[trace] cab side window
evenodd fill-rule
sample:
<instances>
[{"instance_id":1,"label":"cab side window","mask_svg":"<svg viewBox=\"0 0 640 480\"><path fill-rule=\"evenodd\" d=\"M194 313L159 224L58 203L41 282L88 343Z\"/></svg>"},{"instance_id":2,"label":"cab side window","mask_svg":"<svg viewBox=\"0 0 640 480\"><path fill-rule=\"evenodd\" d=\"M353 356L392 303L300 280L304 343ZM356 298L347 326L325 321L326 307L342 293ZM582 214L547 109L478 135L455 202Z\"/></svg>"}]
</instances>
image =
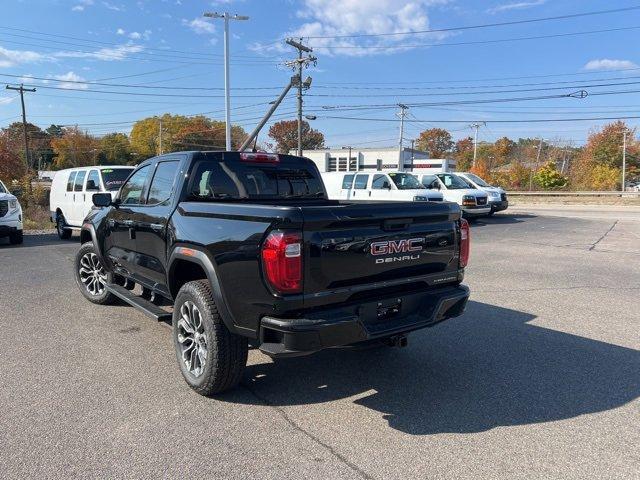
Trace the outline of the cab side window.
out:
<instances>
[{"instance_id":1,"label":"cab side window","mask_svg":"<svg viewBox=\"0 0 640 480\"><path fill-rule=\"evenodd\" d=\"M354 177L354 175L344 175L342 185L342 189L350 189L352 185Z\"/></svg>"},{"instance_id":2,"label":"cab side window","mask_svg":"<svg viewBox=\"0 0 640 480\"><path fill-rule=\"evenodd\" d=\"M77 172L78 171L73 171L71 172L70 172L67 184L66 192L72 192L73 190L75 179Z\"/></svg>"},{"instance_id":3,"label":"cab side window","mask_svg":"<svg viewBox=\"0 0 640 480\"><path fill-rule=\"evenodd\" d=\"M154 205L162 203L169 199L171 195L176 174L178 170L179 162L177 161L167 161L158 163L157 167L150 186L148 195L147 204Z\"/></svg>"},{"instance_id":4,"label":"cab side window","mask_svg":"<svg viewBox=\"0 0 640 480\"><path fill-rule=\"evenodd\" d=\"M74 192L81 192L83 191L83 187L84 181L86 175L86 171L79 171L75 179L74 188Z\"/></svg>"},{"instance_id":5,"label":"cab side window","mask_svg":"<svg viewBox=\"0 0 640 480\"><path fill-rule=\"evenodd\" d=\"M120 204L130 205L141 204L142 202L141 196L146 182L147 176L150 170L149 165L146 165L135 172L121 188L120 193Z\"/></svg>"},{"instance_id":6,"label":"cab side window","mask_svg":"<svg viewBox=\"0 0 640 480\"><path fill-rule=\"evenodd\" d=\"M390 187L390 183L386 175L376 174L378 175L374 175L372 183L372 189L386 189Z\"/></svg>"},{"instance_id":7,"label":"cab side window","mask_svg":"<svg viewBox=\"0 0 640 480\"><path fill-rule=\"evenodd\" d=\"M100 189L100 185L99 174L97 170L91 170L89 173L87 180L86 187L86 191L99 191Z\"/></svg>"},{"instance_id":8,"label":"cab side window","mask_svg":"<svg viewBox=\"0 0 640 480\"><path fill-rule=\"evenodd\" d=\"M366 189L367 187L369 175L364 175L360 174L355 176L354 189Z\"/></svg>"}]
</instances>

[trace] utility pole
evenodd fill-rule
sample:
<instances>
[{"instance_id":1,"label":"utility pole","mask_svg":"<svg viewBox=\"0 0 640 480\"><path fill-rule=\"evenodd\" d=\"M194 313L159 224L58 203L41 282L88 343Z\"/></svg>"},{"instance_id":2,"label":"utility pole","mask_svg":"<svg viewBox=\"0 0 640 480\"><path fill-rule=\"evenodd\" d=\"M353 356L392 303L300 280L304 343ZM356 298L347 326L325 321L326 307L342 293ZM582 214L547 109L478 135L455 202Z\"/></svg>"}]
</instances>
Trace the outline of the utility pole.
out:
<instances>
[{"instance_id":1,"label":"utility pole","mask_svg":"<svg viewBox=\"0 0 640 480\"><path fill-rule=\"evenodd\" d=\"M19 91L20 92L22 111L22 119L23 127L24 141L25 161L28 169L31 167L30 160L27 128L26 115L24 97L24 92L36 92L35 88L27 89L29 88L24 88L23 84L19 84L21 85L18 87L6 85L6 89L9 90Z\"/></svg>"},{"instance_id":2,"label":"utility pole","mask_svg":"<svg viewBox=\"0 0 640 480\"><path fill-rule=\"evenodd\" d=\"M404 119L406 116L406 111L409 107L403 104L397 104L400 109L397 115L400 119L399 144L399 159L398 164L399 170L404 171L404 162L402 152L403 152L404 130Z\"/></svg>"},{"instance_id":3,"label":"utility pole","mask_svg":"<svg viewBox=\"0 0 640 480\"><path fill-rule=\"evenodd\" d=\"M411 167L413 171L413 166L415 158L415 151L414 144L415 146L415 141L413 138L411 141Z\"/></svg>"},{"instance_id":4,"label":"utility pole","mask_svg":"<svg viewBox=\"0 0 640 480\"><path fill-rule=\"evenodd\" d=\"M297 69L297 75L300 79L297 85L297 112L298 120L297 118L298 152L297 151L298 156L302 156L303 152L302 147L302 133L303 99L303 89L309 89L312 80L310 76L303 82L301 81L303 68L307 68L312 62L315 66L317 62L317 57L311 55L313 49L302 44L302 37L299 42L290 38L286 40L287 44L297 49L298 53L297 59L284 63L295 70ZM303 57L303 52L307 53L307 57Z\"/></svg>"},{"instance_id":5,"label":"utility pole","mask_svg":"<svg viewBox=\"0 0 640 480\"><path fill-rule=\"evenodd\" d=\"M257 137L260 131L284 99L292 87L297 85L302 80L296 75L291 78L289 83L282 92L276 101L273 102L270 108L263 118L253 131L249 134L240 147L239 151L244 151L249 146L252 141L257 140Z\"/></svg>"},{"instance_id":6,"label":"utility pole","mask_svg":"<svg viewBox=\"0 0 640 480\"><path fill-rule=\"evenodd\" d=\"M159 120L159 154L162 155L163 153L163 132L162 121L162 117L160 117Z\"/></svg>"},{"instance_id":7,"label":"utility pole","mask_svg":"<svg viewBox=\"0 0 640 480\"><path fill-rule=\"evenodd\" d=\"M623 147L622 168L622 192L626 191L625 190L626 174L626 145L627 131L626 126L623 132Z\"/></svg>"},{"instance_id":8,"label":"utility pole","mask_svg":"<svg viewBox=\"0 0 640 480\"><path fill-rule=\"evenodd\" d=\"M486 125L486 122L476 123L478 122L471 124L470 127L475 129L474 140L474 144L473 159L472 166L474 166L475 168L477 156L478 131L480 126L482 125Z\"/></svg>"},{"instance_id":9,"label":"utility pole","mask_svg":"<svg viewBox=\"0 0 640 480\"><path fill-rule=\"evenodd\" d=\"M220 18L224 19L224 61L225 97L226 146L226 151L231 151L231 129L230 106L230 87L229 44L229 20L248 20L249 16L231 15L229 13L205 12L202 16L210 18Z\"/></svg>"},{"instance_id":10,"label":"utility pole","mask_svg":"<svg viewBox=\"0 0 640 480\"><path fill-rule=\"evenodd\" d=\"M351 157L352 151L353 146L342 146L341 148L344 150L348 150L347 167L347 171L351 171L350 164ZM358 171L358 166L356 163L356 171Z\"/></svg>"},{"instance_id":11,"label":"utility pole","mask_svg":"<svg viewBox=\"0 0 640 480\"><path fill-rule=\"evenodd\" d=\"M537 168L539 164L539 160L540 158L543 141L543 140L544 139L540 138L537 155L535 167ZM531 167L530 172L529 191L532 191L532 185L534 170L535 169Z\"/></svg>"}]
</instances>

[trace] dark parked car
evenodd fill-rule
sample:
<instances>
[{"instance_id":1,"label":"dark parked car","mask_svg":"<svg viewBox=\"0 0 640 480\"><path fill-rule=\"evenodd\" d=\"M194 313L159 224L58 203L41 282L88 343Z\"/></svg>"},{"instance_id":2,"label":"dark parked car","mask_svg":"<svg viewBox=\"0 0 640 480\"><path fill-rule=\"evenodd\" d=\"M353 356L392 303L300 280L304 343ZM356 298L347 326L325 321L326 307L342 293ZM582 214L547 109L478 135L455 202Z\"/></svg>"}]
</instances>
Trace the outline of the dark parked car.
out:
<instances>
[{"instance_id":1,"label":"dark parked car","mask_svg":"<svg viewBox=\"0 0 640 480\"><path fill-rule=\"evenodd\" d=\"M456 203L346 203L328 200L317 166L308 159L287 155L229 152L185 152L160 156L141 163L122 186L115 200L108 192L93 195L96 207L83 222L81 233L82 246L75 261L75 277L82 294L93 303L106 304L119 298L160 320L171 321L178 364L187 383L198 392L209 396L237 385L246 362L248 342L273 357L303 355L327 348L378 340L397 345L405 344L407 333L462 314L470 291L461 284L469 252L469 230ZM132 293L136 284L143 288L141 295Z\"/></svg>"}]
</instances>

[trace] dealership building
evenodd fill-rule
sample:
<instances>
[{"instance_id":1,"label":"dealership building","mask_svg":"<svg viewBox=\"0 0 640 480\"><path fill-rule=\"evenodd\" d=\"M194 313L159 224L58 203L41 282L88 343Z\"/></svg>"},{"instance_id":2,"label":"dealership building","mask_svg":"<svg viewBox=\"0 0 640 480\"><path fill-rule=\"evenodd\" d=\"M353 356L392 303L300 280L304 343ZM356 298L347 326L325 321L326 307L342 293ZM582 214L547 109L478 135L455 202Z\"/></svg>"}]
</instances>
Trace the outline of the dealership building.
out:
<instances>
[{"instance_id":1,"label":"dealership building","mask_svg":"<svg viewBox=\"0 0 640 480\"><path fill-rule=\"evenodd\" d=\"M440 169L446 171L455 169L455 161L448 159L429 159L428 153L410 148L403 148L401 152L396 148L351 148L349 159L349 149L336 149L303 150L303 156L313 161L321 172L364 171L410 171L414 169L423 169L427 168ZM289 153L296 155L295 151Z\"/></svg>"}]
</instances>

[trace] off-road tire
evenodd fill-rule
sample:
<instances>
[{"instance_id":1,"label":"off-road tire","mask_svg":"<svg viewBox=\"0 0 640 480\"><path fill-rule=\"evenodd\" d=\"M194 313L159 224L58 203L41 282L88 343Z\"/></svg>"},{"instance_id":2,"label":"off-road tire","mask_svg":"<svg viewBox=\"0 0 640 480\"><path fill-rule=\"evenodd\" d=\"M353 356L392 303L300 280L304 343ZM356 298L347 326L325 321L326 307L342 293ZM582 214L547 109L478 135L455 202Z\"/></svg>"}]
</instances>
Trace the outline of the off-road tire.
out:
<instances>
[{"instance_id":1,"label":"off-road tire","mask_svg":"<svg viewBox=\"0 0 640 480\"><path fill-rule=\"evenodd\" d=\"M66 221L63 214L61 213L56 216L56 227L57 233L60 239L65 240L71 238L72 234L72 230L66 227Z\"/></svg>"},{"instance_id":2,"label":"off-road tire","mask_svg":"<svg viewBox=\"0 0 640 480\"><path fill-rule=\"evenodd\" d=\"M14 245L23 243L23 230L19 230L14 233L11 233L9 238L10 244Z\"/></svg>"},{"instance_id":3,"label":"off-road tire","mask_svg":"<svg viewBox=\"0 0 640 480\"><path fill-rule=\"evenodd\" d=\"M104 288L97 294L91 294L84 280L81 272L83 257L93 254L97 258L97 254L94 246L92 242L85 242L80 248L75 258L74 265L74 276L80 291L86 299L95 304L105 305L115 303L117 297ZM98 261L98 265L104 270L104 283L107 284L113 283L114 275L103 266Z\"/></svg>"},{"instance_id":4,"label":"off-road tire","mask_svg":"<svg viewBox=\"0 0 640 480\"><path fill-rule=\"evenodd\" d=\"M187 384L198 393L204 396L211 396L231 389L237 386L240 381L247 361L248 347L247 338L235 334L229 331L219 313L208 281L203 280L189 282L182 286L175 299L173 315L173 335L177 361L182 374ZM206 360L201 374L196 376L189 369L182 357L182 345L179 340L180 330L178 323L182 317L181 308L186 302L190 302L197 307L206 339Z\"/></svg>"}]
</instances>

